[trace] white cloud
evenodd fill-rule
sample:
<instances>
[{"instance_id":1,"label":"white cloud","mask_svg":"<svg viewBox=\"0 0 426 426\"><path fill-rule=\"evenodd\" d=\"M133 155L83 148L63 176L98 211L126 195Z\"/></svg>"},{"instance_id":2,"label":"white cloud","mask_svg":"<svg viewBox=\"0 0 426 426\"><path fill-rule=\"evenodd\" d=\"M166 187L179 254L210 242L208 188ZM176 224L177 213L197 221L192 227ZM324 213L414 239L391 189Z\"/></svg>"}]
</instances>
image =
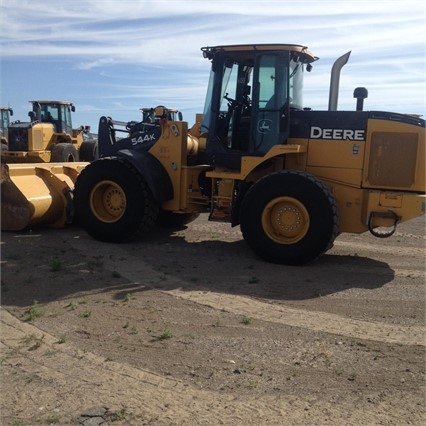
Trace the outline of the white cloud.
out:
<instances>
[{"instance_id":1,"label":"white cloud","mask_svg":"<svg viewBox=\"0 0 426 426\"><path fill-rule=\"evenodd\" d=\"M379 109L426 114L423 94L425 90L425 6L420 0L394 1L371 0L367 1L277 1L230 0L200 1L76 0L65 2L54 0L3 0L0 7L2 73L1 102L23 105L28 98L57 97L74 101L79 112L97 123L96 117L105 113L138 114L138 108L163 103L192 113L201 112L210 64L202 58L200 48L206 45L252 43L291 43L307 45L320 58L306 82L305 101L315 109L327 107L330 70L335 58L351 50L351 58L342 71L339 106L354 110L353 89L357 86L367 86L370 95L364 104Z\"/></svg>"}]
</instances>

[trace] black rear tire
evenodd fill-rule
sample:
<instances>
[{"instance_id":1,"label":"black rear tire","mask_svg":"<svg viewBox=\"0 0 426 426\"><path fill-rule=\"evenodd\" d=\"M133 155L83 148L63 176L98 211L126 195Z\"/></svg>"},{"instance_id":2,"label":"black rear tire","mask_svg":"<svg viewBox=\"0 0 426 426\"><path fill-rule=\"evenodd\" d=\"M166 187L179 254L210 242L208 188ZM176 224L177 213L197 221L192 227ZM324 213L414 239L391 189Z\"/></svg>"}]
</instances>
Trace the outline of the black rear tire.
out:
<instances>
[{"instance_id":1,"label":"black rear tire","mask_svg":"<svg viewBox=\"0 0 426 426\"><path fill-rule=\"evenodd\" d=\"M69 143L57 143L53 148L51 154L51 162L79 162L79 155L77 150L73 144Z\"/></svg>"},{"instance_id":2,"label":"black rear tire","mask_svg":"<svg viewBox=\"0 0 426 426\"><path fill-rule=\"evenodd\" d=\"M249 189L242 202L240 213L241 230L246 241L255 253L265 260L275 263L293 265L305 264L314 260L326 251L332 244L338 233L338 223L339 219L337 203L329 188L320 180L310 174L298 171L280 171L264 177L257 182Z\"/></svg>"},{"instance_id":3,"label":"black rear tire","mask_svg":"<svg viewBox=\"0 0 426 426\"><path fill-rule=\"evenodd\" d=\"M89 140L91 141L84 141L81 145L79 150L79 154L81 161L84 161L91 162L98 159L99 158L98 147L98 142L94 140Z\"/></svg>"},{"instance_id":4,"label":"black rear tire","mask_svg":"<svg viewBox=\"0 0 426 426\"><path fill-rule=\"evenodd\" d=\"M114 158L107 158L91 162L80 174L77 180L74 192L74 201L76 220L91 236L98 240L110 242L123 242L133 240L141 237L153 229L156 223L159 209L147 184L142 177L128 162Z\"/></svg>"}]
</instances>

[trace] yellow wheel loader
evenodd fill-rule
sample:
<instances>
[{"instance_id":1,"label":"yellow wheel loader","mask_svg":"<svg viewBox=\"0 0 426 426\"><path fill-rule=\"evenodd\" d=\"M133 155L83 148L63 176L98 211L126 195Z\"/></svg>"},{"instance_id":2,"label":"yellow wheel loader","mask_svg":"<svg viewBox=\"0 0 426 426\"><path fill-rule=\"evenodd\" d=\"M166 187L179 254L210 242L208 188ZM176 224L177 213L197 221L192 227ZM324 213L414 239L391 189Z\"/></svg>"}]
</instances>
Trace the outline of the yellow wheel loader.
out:
<instances>
[{"instance_id":1,"label":"yellow wheel loader","mask_svg":"<svg viewBox=\"0 0 426 426\"><path fill-rule=\"evenodd\" d=\"M7 135L8 129L10 122L10 116L13 116L13 111L10 107L6 107L0 106L0 131L1 145L1 149L7 149Z\"/></svg>"},{"instance_id":2,"label":"yellow wheel loader","mask_svg":"<svg viewBox=\"0 0 426 426\"><path fill-rule=\"evenodd\" d=\"M62 213L71 205L77 221L95 239L112 242L122 242L142 237L160 222L177 224L188 222L202 212L208 212L210 220L227 222L234 226L240 225L243 237L256 254L267 261L292 265L301 265L312 261L328 250L339 232L360 233L369 231L376 237L390 237L399 223L425 214L425 121L416 116L379 111L363 111L363 103L368 91L358 87L353 94L357 101L356 111L337 111L339 70L347 63L350 52L337 60L332 70L328 111L313 111L303 103L303 78L318 58L305 46L280 44L218 46L202 48L203 56L211 62L211 72L203 114L197 115L195 124L190 128L177 112L162 106L145 111L141 122L118 122L106 116L100 118L98 135L100 159L83 165L71 178L75 185L72 195L66 181L71 174L63 169L49 173L62 183L56 189L52 178L39 177L63 202ZM17 191L26 189L26 173L11 166L3 179ZM27 193L21 197L34 211L28 218L29 223L44 222ZM36 199L37 191L29 191Z\"/></svg>"},{"instance_id":3,"label":"yellow wheel loader","mask_svg":"<svg viewBox=\"0 0 426 426\"><path fill-rule=\"evenodd\" d=\"M97 158L97 140L91 135L89 126L81 126L77 129L73 129L72 124L71 112L75 111L75 107L71 102L53 101L31 101L32 109L29 113L30 122L14 122L8 126L8 148L1 151L1 161L5 163L63 162L92 161Z\"/></svg>"}]
</instances>

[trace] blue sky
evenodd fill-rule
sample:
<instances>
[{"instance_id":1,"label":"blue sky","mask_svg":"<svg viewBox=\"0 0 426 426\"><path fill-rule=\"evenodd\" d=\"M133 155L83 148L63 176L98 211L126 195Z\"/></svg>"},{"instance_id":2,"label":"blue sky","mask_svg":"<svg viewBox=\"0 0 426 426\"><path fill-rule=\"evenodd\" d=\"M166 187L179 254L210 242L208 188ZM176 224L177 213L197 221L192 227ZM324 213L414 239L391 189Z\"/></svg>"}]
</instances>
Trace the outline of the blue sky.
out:
<instances>
[{"instance_id":1,"label":"blue sky","mask_svg":"<svg viewBox=\"0 0 426 426\"><path fill-rule=\"evenodd\" d=\"M13 107L15 120L28 121L29 101L50 99L71 101L77 106L73 121L74 127L89 124L96 133L100 115L107 115L117 120L127 121L141 119L139 108L163 105L179 109L191 126L196 112L202 112L210 65L202 56L200 47L227 44L265 43L291 43L305 45L319 58L310 74L306 74L304 104L316 110L327 109L331 66L336 59L347 52L352 51L348 64L342 69L338 109L354 111L356 103L353 94L354 87L365 86L370 94L364 105L364 110L379 110L426 115L425 52L426 9L423 0L289 1L217 0L213 1L77 0L70 1L0 0L1 105Z\"/></svg>"}]
</instances>

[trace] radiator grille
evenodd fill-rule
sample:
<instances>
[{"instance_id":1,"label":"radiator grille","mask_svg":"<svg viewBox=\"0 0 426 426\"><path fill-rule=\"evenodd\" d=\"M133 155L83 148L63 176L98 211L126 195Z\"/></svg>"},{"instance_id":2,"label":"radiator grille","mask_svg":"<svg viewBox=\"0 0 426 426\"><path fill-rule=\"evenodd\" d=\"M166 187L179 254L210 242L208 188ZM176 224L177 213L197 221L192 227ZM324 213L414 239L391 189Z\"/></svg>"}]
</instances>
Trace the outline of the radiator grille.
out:
<instances>
[{"instance_id":1,"label":"radiator grille","mask_svg":"<svg viewBox=\"0 0 426 426\"><path fill-rule=\"evenodd\" d=\"M8 151L28 151L28 128L21 126L19 127L15 127L9 128L8 135Z\"/></svg>"},{"instance_id":2,"label":"radiator grille","mask_svg":"<svg viewBox=\"0 0 426 426\"><path fill-rule=\"evenodd\" d=\"M416 162L418 146L418 133L373 132L372 135L368 174L368 180L371 185L383 187L398 187L409 188L414 184L415 180Z\"/></svg>"}]
</instances>

